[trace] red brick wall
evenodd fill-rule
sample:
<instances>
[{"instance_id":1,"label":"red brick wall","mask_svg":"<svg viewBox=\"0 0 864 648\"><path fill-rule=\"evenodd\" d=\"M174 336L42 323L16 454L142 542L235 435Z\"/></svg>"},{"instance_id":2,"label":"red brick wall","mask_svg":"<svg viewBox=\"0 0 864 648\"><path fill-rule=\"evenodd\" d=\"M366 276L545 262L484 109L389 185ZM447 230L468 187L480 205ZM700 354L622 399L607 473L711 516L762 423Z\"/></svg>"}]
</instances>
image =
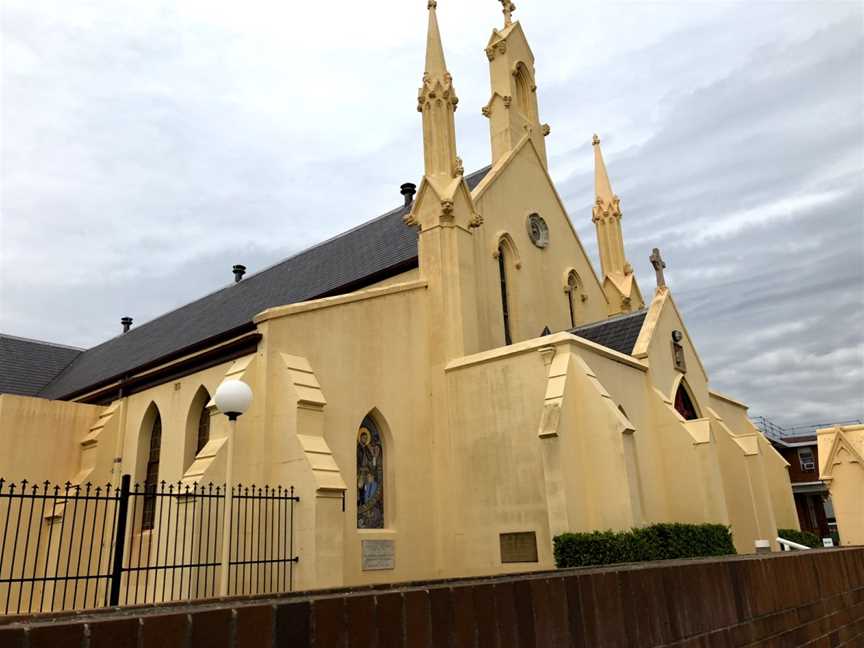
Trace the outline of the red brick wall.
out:
<instances>
[{"instance_id":1,"label":"red brick wall","mask_svg":"<svg viewBox=\"0 0 864 648\"><path fill-rule=\"evenodd\" d=\"M789 469L790 481L794 483L819 481L817 446L814 444L811 448L813 452L816 466L812 471L802 471L797 448L778 448L778 450L785 460L790 464Z\"/></svg>"},{"instance_id":2,"label":"red brick wall","mask_svg":"<svg viewBox=\"0 0 864 648\"><path fill-rule=\"evenodd\" d=\"M801 646L817 647L864 646L864 547L708 560L681 561L481 579L337 591L263 599L250 598L76 615L0 620L0 648L204 648L445 648L664 647Z\"/></svg>"}]
</instances>

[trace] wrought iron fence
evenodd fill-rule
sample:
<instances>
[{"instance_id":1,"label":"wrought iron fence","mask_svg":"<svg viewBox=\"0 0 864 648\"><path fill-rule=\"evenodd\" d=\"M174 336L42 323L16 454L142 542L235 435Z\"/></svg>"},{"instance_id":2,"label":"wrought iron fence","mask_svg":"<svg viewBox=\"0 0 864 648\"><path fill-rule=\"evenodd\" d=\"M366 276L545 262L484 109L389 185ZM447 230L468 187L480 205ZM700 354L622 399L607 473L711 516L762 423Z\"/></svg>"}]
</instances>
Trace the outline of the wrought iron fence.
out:
<instances>
[{"instance_id":1,"label":"wrought iron fence","mask_svg":"<svg viewBox=\"0 0 864 648\"><path fill-rule=\"evenodd\" d=\"M293 589L294 564L300 559L294 554L293 522L294 506L299 500L293 488L245 486L233 487L227 566L223 577L223 535L226 493L223 486L171 484L131 486L129 475L122 477L121 487L23 482L8 484L0 478L0 614L20 613L141 604L212 597L222 593L241 594L271 593ZM145 502L154 502L152 525L144 520Z\"/></svg>"}]
</instances>

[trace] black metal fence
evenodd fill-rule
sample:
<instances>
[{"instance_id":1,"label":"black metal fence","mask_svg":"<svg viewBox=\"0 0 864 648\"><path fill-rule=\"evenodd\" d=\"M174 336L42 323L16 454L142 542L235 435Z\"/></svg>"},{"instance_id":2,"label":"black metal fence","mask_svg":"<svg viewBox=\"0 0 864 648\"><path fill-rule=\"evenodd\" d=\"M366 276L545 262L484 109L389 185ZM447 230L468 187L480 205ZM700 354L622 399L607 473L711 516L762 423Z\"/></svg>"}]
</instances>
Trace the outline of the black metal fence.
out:
<instances>
[{"instance_id":1,"label":"black metal fence","mask_svg":"<svg viewBox=\"0 0 864 648\"><path fill-rule=\"evenodd\" d=\"M226 496L224 486L169 484L131 486L129 476L123 476L120 487L84 485L19 482L8 484L0 478L0 615L208 598L221 594L257 594L292 590L295 564L293 528L294 506L299 500L292 488L239 485L233 488L227 557L223 551ZM154 507L152 521L144 519L145 504Z\"/></svg>"}]
</instances>

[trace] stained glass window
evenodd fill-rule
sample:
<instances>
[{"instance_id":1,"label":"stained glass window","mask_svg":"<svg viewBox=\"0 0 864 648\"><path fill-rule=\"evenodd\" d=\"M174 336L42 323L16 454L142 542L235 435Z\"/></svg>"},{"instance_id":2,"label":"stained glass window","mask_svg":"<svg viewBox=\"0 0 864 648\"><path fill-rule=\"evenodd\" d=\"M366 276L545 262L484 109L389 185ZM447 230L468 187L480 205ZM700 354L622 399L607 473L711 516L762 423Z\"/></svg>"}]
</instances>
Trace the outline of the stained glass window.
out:
<instances>
[{"instance_id":1,"label":"stained glass window","mask_svg":"<svg viewBox=\"0 0 864 648\"><path fill-rule=\"evenodd\" d=\"M201 452L201 451L208 442L210 437L210 425L211 421L210 412L208 411L207 404L209 401L209 397L204 399L204 403L200 415L197 436L196 455Z\"/></svg>"},{"instance_id":2,"label":"stained glass window","mask_svg":"<svg viewBox=\"0 0 864 648\"><path fill-rule=\"evenodd\" d=\"M384 451L380 431L373 419L367 416L363 421L357 435L357 527L363 529L384 528L384 473L383 469L384 459Z\"/></svg>"},{"instance_id":3,"label":"stained glass window","mask_svg":"<svg viewBox=\"0 0 864 648\"><path fill-rule=\"evenodd\" d=\"M699 418L698 413L690 395L683 381L679 385L676 395L674 405L679 414L686 420L693 420Z\"/></svg>"},{"instance_id":4,"label":"stained glass window","mask_svg":"<svg viewBox=\"0 0 864 648\"><path fill-rule=\"evenodd\" d=\"M149 450L144 488L145 494L142 505L142 531L154 528L156 496L159 468L162 430L161 417L158 410L151 430Z\"/></svg>"}]
</instances>

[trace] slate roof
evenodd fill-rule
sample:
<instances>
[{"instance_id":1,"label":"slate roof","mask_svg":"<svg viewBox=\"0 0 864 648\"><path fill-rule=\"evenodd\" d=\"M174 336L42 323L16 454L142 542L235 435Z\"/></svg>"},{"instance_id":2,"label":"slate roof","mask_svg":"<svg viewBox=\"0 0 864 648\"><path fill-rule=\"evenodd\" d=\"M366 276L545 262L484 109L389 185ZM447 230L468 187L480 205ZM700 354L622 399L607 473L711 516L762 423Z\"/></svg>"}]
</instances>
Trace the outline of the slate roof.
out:
<instances>
[{"instance_id":1,"label":"slate roof","mask_svg":"<svg viewBox=\"0 0 864 648\"><path fill-rule=\"evenodd\" d=\"M0 334L0 394L10 394L28 396L35 396L52 380L66 368L84 350L71 347L6 335Z\"/></svg>"},{"instance_id":2,"label":"slate roof","mask_svg":"<svg viewBox=\"0 0 864 648\"><path fill-rule=\"evenodd\" d=\"M573 334L624 354L631 355L648 310L644 309L636 312L618 316L594 323L585 325L568 330Z\"/></svg>"},{"instance_id":3,"label":"slate roof","mask_svg":"<svg viewBox=\"0 0 864 648\"><path fill-rule=\"evenodd\" d=\"M247 328L251 330L253 317L269 308L351 291L417 266L417 232L402 221L408 209L402 206L336 237L310 248L267 269L141 325L79 355L72 364L39 394L46 398L61 399L114 380L139 368L181 351ZM464 178L472 191L490 170L486 167Z\"/></svg>"}]
</instances>

